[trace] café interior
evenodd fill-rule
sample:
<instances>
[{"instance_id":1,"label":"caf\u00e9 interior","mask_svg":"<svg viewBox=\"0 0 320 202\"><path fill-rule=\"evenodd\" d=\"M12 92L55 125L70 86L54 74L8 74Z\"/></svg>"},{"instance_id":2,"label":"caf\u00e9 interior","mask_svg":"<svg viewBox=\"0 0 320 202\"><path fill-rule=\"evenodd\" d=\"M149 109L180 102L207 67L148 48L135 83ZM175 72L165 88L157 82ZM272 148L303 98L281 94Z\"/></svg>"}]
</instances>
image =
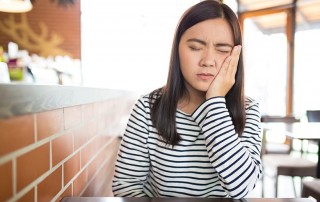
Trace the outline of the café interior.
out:
<instances>
[{"instance_id":1,"label":"caf\u00e9 interior","mask_svg":"<svg viewBox=\"0 0 320 202\"><path fill-rule=\"evenodd\" d=\"M108 0L104 1L92 0L0 0L0 201L59 201L66 197L113 197L111 186L115 161L121 139L132 108L137 98L165 84L174 30L179 18L186 9L201 0L152 0L124 1ZM261 117L261 154L263 173L261 178L252 192L248 194L247 198L307 198L311 201L320 201L320 93L319 77L320 71L320 0L221 0L237 13L243 36L243 56L245 71L245 94L259 102Z\"/></svg>"}]
</instances>

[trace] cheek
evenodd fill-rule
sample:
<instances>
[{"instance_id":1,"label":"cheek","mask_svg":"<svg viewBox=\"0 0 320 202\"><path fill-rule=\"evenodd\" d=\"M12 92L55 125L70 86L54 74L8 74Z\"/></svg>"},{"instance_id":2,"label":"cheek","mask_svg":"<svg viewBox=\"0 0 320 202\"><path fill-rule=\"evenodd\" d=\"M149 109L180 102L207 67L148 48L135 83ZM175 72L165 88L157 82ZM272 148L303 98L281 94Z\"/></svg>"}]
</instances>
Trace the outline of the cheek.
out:
<instances>
[{"instance_id":1,"label":"cheek","mask_svg":"<svg viewBox=\"0 0 320 202\"><path fill-rule=\"evenodd\" d=\"M179 53L180 67L182 71L189 71L193 68L196 67L197 63L197 59L195 55L191 53L190 52L190 51L181 50Z\"/></svg>"},{"instance_id":2,"label":"cheek","mask_svg":"<svg viewBox=\"0 0 320 202\"><path fill-rule=\"evenodd\" d=\"M217 60L217 66L219 70L220 70L224 62L229 55L222 55L218 57Z\"/></svg>"},{"instance_id":3,"label":"cheek","mask_svg":"<svg viewBox=\"0 0 320 202\"><path fill-rule=\"evenodd\" d=\"M183 49L183 47L182 49L179 45L179 58L180 68L184 68L183 67L186 62L185 60L186 58L185 53Z\"/></svg>"}]
</instances>

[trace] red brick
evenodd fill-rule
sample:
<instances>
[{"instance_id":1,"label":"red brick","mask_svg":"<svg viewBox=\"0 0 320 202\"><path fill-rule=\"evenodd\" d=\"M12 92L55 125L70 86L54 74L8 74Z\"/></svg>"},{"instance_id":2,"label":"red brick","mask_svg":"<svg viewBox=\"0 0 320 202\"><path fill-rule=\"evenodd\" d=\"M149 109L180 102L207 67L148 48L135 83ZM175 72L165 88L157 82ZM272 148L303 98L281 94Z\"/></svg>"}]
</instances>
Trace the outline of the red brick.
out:
<instances>
[{"instance_id":1,"label":"red brick","mask_svg":"<svg viewBox=\"0 0 320 202\"><path fill-rule=\"evenodd\" d=\"M13 196L13 181L12 161L11 161L0 166L0 201L5 201L8 199Z\"/></svg>"},{"instance_id":2,"label":"red brick","mask_svg":"<svg viewBox=\"0 0 320 202\"><path fill-rule=\"evenodd\" d=\"M92 159L95 154L99 151L100 147L103 143L104 142L100 142L101 138L100 139L98 135L96 138L87 145L81 150L81 167L84 167L88 162L88 161Z\"/></svg>"},{"instance_id":3,"label":"red brick","mask_svg":"<svg viewBox=\"0 0 320 202\"><path fill-rule=\"evenodd\" d=\"M71 197L72 195L72 185L69 185L71 186L67 186L69 187L60 195L56 201L56 202L60 202L64 197Z\"/></svg>"},{"instance_id":4,"label":"red brick","mask_svg":"<svg viewBox=\"0 0 320 202\"><path fill-rule=\"evenodd\" d=\"M7 119L0 119L0 156L1 156L14 151L22 148L31 144L35 142L34 129L34 116L32 115L26 115L24 116L20 116Z\"/></svg>"},{"instance_id":5,"label":"red brick","mask_svg":"<svg viewBox=\"0 0 320 202\"><path fill-rule=\"evenodd\" d=\"M88 124L87 122L85 127L87 128L88 139L90 139L95 136L97 135L98 131L98 124L96 120L91 120L93 121L89 121Z\"/></svg>"},{"instance_id":6,"label":"red brick","mask_svg":"<svg viewBox=\"0 0 320 202\"><path fill-rule=\"evenodd\" d=\"M64 185L66 185L80 170L80 152L78 152L66 162L64 164Z\"/></svg>"},{"instance_id":7,"label":"red brick","mask_svg":"<svg viewBox=\"0 0 320 202\"><path fill-rule=\"evenodd\" d=\"M80 196L81 193L85 187L87 179L86 178L86 170L84 170L75 180L73 183L73 196Z\"/></svg>"},{"instance_id":8,"label":"red brick","mask_svg":"<svg viewBox=\"0 0 320 202\"><path fill-rule=\"evenodd\" d=\"M34 188L32 189L24 195L17 201L19 202L34 202L35 200L35 190Z\"/></svg>"},{"instance_id":9,"label":"red brick","mask_svg":"<svg viewBox=\"0 0 320 202\"><path fill-rule=\"evenodd\" d=\"M76 151L78 149L84 144L88 141L89 136L88 131L86 125L84 125L80 127L73 130L74 138L74 150Z\"/></svg>"},{"instance_id":10,"label":"red brick","mask_svg":"<svg viewBox=\"0 0 320 202\"><path fill-rule=\"evenodd\" d=\"M37 128L38 140L40 140L50 136L63 130L63 110L61 109L57 109L59 110L55 110L39 113L37 115Z\"/></svg>"},{"instance_id":11,"label":"red brick","mask_svg":"<svg viewBox=\"0 0 320 202\"><path fill-rule=\"evenodd\" d=\"M53 166L54 166L63 160L70 155L73 151L73 136L70 134L65 134L57 138L52 141L52 162Z\"/></svg>"},{"instance_id":12,"label":"red brick","mask_svg":"<svg viewBox=\"0 0 320 202\"><path fill-rule=\"evenodd\" d=\"M41 183L38 184L38 190L37 194L38 197L38 201L51 201L53 197L55 197L61 189L62 187L62 168L61 166L58 168L41 182Z\"/></svg>"},{"instance_id":13,"label":"red brick","mask_svg":"<svg viewBox=\"0 0 320 202\"><path fill-rule=\"evenodd\" d=\"M50 147L49 143L47 143L17 158L17 190L19 191L30 183L35 180L47 171L49 170L50 166Z\"/></svg>"},{"instance_id":14,"label":"red brick","mask_svg":"<svg viewBox=\"0 0 320 202\"><path fill-rule=\"evenodd\" d=\"M64 108L64 115L65 129L68 129L73 127L80 123L82 118L81 115L81 106L74 106L72 107Z\"/></svg>"},{"instance_id":15,"label":"red brick","mask_svg":"<svg viewBox=\"0 0 320 202\"><path fill-rule=\"evenodd\" d=\"M94 115L94 109L93 104L85 104L87 105L82 105L82 121L85 121L91 119Z\"/></svg>"}]
</instances>

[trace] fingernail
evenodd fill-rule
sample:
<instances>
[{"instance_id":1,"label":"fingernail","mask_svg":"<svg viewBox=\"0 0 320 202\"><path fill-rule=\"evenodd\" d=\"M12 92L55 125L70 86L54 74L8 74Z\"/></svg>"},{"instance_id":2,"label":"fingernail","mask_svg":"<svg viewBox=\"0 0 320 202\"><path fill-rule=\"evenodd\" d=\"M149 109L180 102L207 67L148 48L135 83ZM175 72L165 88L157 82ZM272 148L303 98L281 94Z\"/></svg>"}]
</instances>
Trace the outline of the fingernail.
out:
<instances>
[{"instance_id":1,"label":"fingernail","mask_svg":"<svg viewBox=\"0 0 320 202\"><path fill-rule=\"evenodd\" d=\"M243 46L239 45L237 47L237 51L240 52L242 47Z\"/></svg>"}]
</instances>

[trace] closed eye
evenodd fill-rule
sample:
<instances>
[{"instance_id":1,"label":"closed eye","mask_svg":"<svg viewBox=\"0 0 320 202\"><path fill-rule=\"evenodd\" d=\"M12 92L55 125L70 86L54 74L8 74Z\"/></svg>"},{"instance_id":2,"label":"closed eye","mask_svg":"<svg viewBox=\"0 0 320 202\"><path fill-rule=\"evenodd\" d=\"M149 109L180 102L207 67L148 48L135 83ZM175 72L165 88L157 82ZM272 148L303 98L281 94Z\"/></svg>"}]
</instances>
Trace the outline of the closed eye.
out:
<instances>
[{"instance_id":1,"label":"closed eye","mask_svg":"<svg viewBox=\"0 0 320 202\"><path fill-rule=\"evenodd\" d=\"M228 50L217 50L221 53L222 53L226 54L231 52Z\"/></svg>"},{"instance_id":2,"label":"closed eye","mask_svg":"<svg viewBox=\"0 0 320 202\"><path fill-rule=\"evenodd\" d=\"M217 47L216 50L217 51L220 53L224 54L228 54L231 53L231 49L228 47Z\"/></svg>"},{"instance_id":3,"label":"closed eye","mask_svg":"<svg viewBox=\"0 0 320 202\"><path fill-rule=\"evenodd\" d=\"M230 44L226 43L216 43L218 44L214 44L216 51L217 51L222 54L231 54L231 52L233 48L234 47Z\"/></svg>"},{"instance_id":4,"label":"closed eye","mask_svg":"<svg viewBox=\"0 0 320 202\"><path fill-rule=\"evenodd\" d=\"M188 47L193 51L198 51L202 49L197 47L191 46Z\"/></svg>"}]
</instances>

